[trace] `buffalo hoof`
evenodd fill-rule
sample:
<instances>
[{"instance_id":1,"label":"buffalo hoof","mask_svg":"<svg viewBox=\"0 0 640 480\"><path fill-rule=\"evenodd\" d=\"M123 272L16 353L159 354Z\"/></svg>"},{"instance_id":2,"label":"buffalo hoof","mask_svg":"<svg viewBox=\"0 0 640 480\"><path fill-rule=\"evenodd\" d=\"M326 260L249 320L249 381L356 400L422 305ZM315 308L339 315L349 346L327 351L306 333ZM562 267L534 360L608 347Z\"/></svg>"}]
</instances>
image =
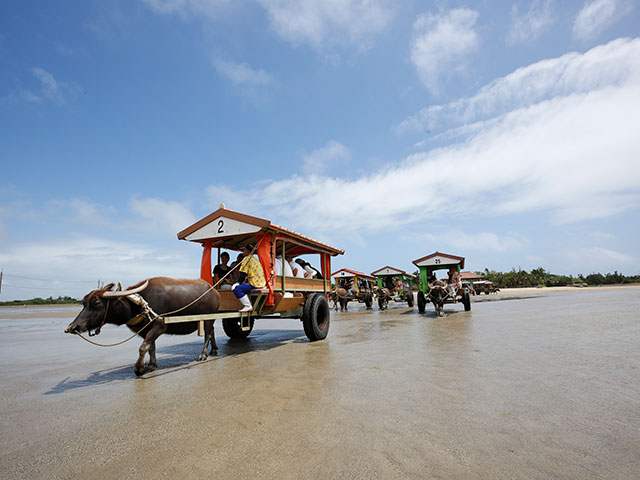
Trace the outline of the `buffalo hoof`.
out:
<instances>
[{"instance_id":1,"label":"buffalo hoof","mask_svg":"<svg viewBox=\"0 0 640 480\"><path fill-rule=\"evenodd\" d=\"M157 369L157 364L149 364L146 366L145 373L153 371Z\"/></svg>"},{"instance_id":2,"label":"buffalo hoof","mask_svg":"<svg viewBox=\"0 0 640 480\"><path fill-rule=\"evenodd\" d=\"M140 377L146 373L147 369L146 367L141 368L135 367L134 370L135 375L138 377Z\"/></svg>"},{"instance_id":3,"label":"buffalo hoof","mask_svg":"<svg viewBox=\"0 0 640 480\"><path fill-rule=\"evenodd\" d=\"M209 356L205 353L203 353L198 356L197 361L203 361L207 359L208 357Z\"/></svg>"}]
</instances>

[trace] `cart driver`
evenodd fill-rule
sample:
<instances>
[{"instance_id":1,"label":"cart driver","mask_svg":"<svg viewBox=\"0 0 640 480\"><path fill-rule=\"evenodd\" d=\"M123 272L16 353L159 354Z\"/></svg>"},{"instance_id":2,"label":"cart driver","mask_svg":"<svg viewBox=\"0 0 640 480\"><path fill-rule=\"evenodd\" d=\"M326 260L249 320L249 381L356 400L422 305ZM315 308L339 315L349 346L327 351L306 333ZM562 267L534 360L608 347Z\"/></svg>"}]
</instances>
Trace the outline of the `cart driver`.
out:
<instances>
[{"instance_id":1,"label":"cart driver","mask_svg":"<svg viewBox=\"0 0 640 480\"><path fill-rule=\"evenodd\" d=\"M448 282L447 280L449 292L451 297L455 298L457 292L462 286L461 278L460 275L455 267L451 267L449 270Z\"/></svg>"},{"instance_id":2,"label":"cart driver","mask_svg":"<svg viewBox=\"0 0 640 480\"><path fill-rule=\"evenodd\" d=\"M252 253L254 249L253 245L249 243L243 248L243 258L239 268L239 274L238 283L234 284L233 289L234 294L244 306L238 311L243 312L249 312L253 310L248 294L251 290L265 287L266 283L263 268L259 261Z\"/></svg>"}]
</instances>

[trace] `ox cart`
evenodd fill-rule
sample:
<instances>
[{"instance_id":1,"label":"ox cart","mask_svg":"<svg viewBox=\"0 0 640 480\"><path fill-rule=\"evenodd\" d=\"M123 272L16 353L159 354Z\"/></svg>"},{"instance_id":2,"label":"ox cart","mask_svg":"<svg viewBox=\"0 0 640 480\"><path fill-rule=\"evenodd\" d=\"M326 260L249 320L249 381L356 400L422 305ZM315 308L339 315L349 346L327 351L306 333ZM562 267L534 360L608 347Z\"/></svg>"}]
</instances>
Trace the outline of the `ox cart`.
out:
<instances>
[{"instance_id":1,"label":"ox cart","mask_svg":"<svg viewBox=\"0 0 640 480\"><path fill-rule=\"evenodd\" d=\"M435 279L435 271L446 269L453 273L460 274L460 270L464 267L464 257L455 256L435 251L435 253L418 259L411 262L419 268L422 286L417 295L417 304L419 313L424 313L427 302L433 303L437 315L443 316L443 304L462 303L465 311L471 311L471 302L469 292L467 288L454 284L450 284L446 281L439 281Z\"/></svg>"},{"instance_id":2,"label":"ox cart","mask_svg":"<svg viewBox=\"0 0 640 480\"><path fill-rule=\"evenodd\" d=\"M358 271L344 268L335 272L331 275L336 281L336 288L332 293L335 309L339 303L341 309L346 310L349 301L357 301L360 303L364 303L367 309L371 309L373 301L375 277L366 274Z\"/></svg>"},{"instance_id":3,"label":"ox cart","mask_svg":"<svg viewBox=\"0 0 640 480\"><path fill-rule=\"evenodd\" d=\"M377 284L376 295L379 307L382 310L387 308L390 301L401 302L406 302L409 307L413 307L414 303L414 297L410 285L410 279L415 278L413 274L388 266L386 266L371 273L371 275L377 277Z\"/></svg>"},{"instance_id":4,"label":"ox cart","mask_svg":"<svg viewBox=\"0 0 640 480\"><path fill-rule=\"evenodd\" d=\"M328 335L330 316L327 297L331 289L330 279L331 257L345 253L339 249L274 224L267 220L232 211L222 207L177 234L179 239L202 244L201 278L213 286L211 255L213 249L217 249L219 259L221 249L241 252L248 244L255 245L255 253L264 271L266 282L265 288L252 290L250 294L253 310L248 312L238 312L243 306L233 292L228 290L218 290L220 297L219 312L211 314L174 316L163 317L164 323L199 322L198 332L202 335L205 321L220 319L225 333L230 339L245 339L252 331L255 320L264 317L299 318L310 341L322 340ZM276 273L276 259L293 259L302 255L317 255L322 278L298 278Z\"/></svg>"}]
</instances>

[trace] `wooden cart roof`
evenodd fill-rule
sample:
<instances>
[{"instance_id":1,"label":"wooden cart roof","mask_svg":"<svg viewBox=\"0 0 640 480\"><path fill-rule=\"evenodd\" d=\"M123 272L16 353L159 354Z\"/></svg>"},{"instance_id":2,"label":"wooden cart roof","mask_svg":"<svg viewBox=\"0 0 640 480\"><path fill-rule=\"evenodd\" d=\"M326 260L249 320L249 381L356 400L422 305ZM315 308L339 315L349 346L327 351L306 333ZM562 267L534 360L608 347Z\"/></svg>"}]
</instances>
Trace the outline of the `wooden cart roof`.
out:
<instances>
[{"instance_id":1,"label":"wooden cart roof","mask_svg":"<svg viewBox=\"0 0 640 480\"><path fill-rule=\"evenodd\" d=\"M297 254L326 252L333 256L343 254L344 251L280 226L273 224L268 220L247 215L224 208L220 208L178 233L178 239L202 243L210 240L214 246L234 250L241 250L248 242L255 242L255 238L259 232L270 232L286 238L299 246L306 247Z\"/></svg>"},{"instance_id":2,"label":"wooden cart roof","mask_svg":"<svg viewBox=\"0 0 640 480\"><path fill-rule=\"evenodd\" d=\"M372 280L376 280L376 278L370 275L357 271L349 269L344 268L332 273L331 277L344 278L348 278L357 276L358 277L367 279Z\"/></svg>"},{"instance_id":3,"label":"wooden cart roof","mask_svg":"<svg viewBox=\"0 0 640 480\"><path fill-rule=\"evenodd\" d=\"M464 264L465 258L463 257L447 254L436 251L436 252L432 254L418 259L411 262L417 266L432 266L439 267L450 266L454 266L460 265L460 268L464 268Z\"/></svg>"},{"instance_id":4,"label":"wooden cart roof","mask_svg":"<svg viewBox=\"0 0 640 480\"><path fill-rule=\"evenodd\" d=\"M414 278L416 276L403 270L388 266L382 268L375 271L370 274L376 276L386 276L399 275L403 275Z\"/></svg>"}]
</instances>

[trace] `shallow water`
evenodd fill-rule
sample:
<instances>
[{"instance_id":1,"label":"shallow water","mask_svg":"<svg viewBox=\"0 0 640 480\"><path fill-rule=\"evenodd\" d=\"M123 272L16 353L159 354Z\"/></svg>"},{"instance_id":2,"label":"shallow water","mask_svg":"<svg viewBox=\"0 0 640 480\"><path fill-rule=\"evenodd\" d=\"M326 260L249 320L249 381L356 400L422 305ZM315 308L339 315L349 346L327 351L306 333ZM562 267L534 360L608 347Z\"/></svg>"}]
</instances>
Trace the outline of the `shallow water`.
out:
<instances>
[{"instance_id":1,"label":"shallow water","mask_svg":"<svg viewBox=\"0 0 640 480\"><path fill-rule=\"evenodd\" d=\"M543 294L521 300L474 302L472 312L464 313L461 305L446 305L444 318L395 305L387 311L366 311L356 304L347 312L333 313L329 339L309 344L298 320L260 320L248 341L229 341L217 327L219 357L200 363L193 361L202 348L200 337L161 337L158 343L159 370L139 380L133 374L139 339L115 348L98 348L62 332L78 310L66 306L68 317L54 317L60 310L40 310L35 318L14 318L0 310L1 415L0 461L2 478L173 478L177 477L266 478L638 478L640 458L640 289ZM109 343L129 337L128 329L106 326L98 340Z\"/></svg>"}]
</instances>

